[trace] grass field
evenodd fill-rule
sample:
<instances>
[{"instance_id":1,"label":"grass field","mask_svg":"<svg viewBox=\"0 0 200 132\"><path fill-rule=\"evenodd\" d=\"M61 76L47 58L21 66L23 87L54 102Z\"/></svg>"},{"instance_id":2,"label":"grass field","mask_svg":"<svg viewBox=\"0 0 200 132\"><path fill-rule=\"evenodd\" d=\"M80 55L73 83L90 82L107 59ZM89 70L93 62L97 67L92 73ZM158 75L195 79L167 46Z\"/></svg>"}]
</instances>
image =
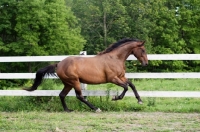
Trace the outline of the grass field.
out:
<instances>
[{"instance_id":1,"label":"grass field","mask_svg":"<svg viewBox=\"0 0 200 132\"><path fill-rule=\"evenodd\" d=\"M87 98L91 103L100 108L103 112L99 113L95 113L89 109L89 108L74 97L67 97L66 101L70 109L76 110L73 113L64 113L60 102L59 97L8 97L0 97L0 132L77 132L95 132L93 131L104 132L128 132L132 131L147 132L178 132L182 131L193 132L200 132L200 98L146 98L142 97L143 105L139 105L134 97L124 97L124 99L119 101L111 101L111 97L107 96L103 97L89 97ZM140 79L138 80L133 80L133 82L137 88L138 91L151 91L155 90L160 91L200 91L200 80L196 79ZM121 88L111 84L102 84L100 85L88 85L88 89L95 90L123 90ZM45 81L43 85L38 89L62 89L63 86L52 81ZM10 89L20 89L18 88L7 88Z\"/></svg>"},{"instance_id":2,"label":"grass field","mask_svg":"<svg viewBox=\"0 0 200 132\"><path fill-rule=\"evenodd\" d=\"M200 131L200 113L173 113L151 112L108 112L97 113L89 112L75 112L71 113L57 112L45 112L41 111L27 112L22 111L20 112L0 112L0 131L3 132L63 132L132 132L176 132L196 132Z\"/></svg>"}]
</instances>

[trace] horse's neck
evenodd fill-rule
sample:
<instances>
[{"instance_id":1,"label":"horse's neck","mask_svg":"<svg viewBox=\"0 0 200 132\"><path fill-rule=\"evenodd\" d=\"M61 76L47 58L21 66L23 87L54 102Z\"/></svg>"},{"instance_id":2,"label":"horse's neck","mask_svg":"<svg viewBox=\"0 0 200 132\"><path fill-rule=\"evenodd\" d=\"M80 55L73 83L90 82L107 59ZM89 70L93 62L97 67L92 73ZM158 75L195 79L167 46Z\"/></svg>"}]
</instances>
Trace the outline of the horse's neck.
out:
<instances>
[{"instance_id":1,"label":"horse's neck","mask_svg":"<svg viewBox=\"0 0 200 132\"><path fill-rule=\"evenodd\" d=\"M112 52L113 55L124 61L128 58L131 53L133 49L133 46L135 45L130 44L126 44L128 45L125 45L121 47L118 48Z\"/></svg>"}]
</instances>

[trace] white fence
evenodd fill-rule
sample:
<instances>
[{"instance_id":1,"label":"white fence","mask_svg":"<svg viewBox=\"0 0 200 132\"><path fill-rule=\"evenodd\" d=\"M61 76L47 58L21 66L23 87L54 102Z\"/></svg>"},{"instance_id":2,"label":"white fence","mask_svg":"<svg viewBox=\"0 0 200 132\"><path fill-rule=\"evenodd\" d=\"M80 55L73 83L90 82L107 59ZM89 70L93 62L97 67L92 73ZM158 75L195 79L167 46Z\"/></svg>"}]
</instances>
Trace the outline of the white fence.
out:
<instances>
[{"instance_id":1,"label":"white fence","mask_svg":"<svg viewBox=\"0 0 200 132\"><path fill-rule=\"evenodd\" d=\"M200 73L196 73L192 72L194 73L126 73L126 77L129 78L200 78ZM200 97L200 91L138 91L141 97ZM0 62L35 62L60 61L69 56L16 56L14 57L0 57ZM61 90L37 90L32 92L28 92L23 90L0 90L0 96L58 96L60 91ZM147 56L149 60L200 60L200 54L159 54L155 55L151 54ZM35 78L35 73L0 73L0 79L31 79ZM100 91L84 90L83 93L84 96L105 96L109 94L110 96L115 95L121 92L122 91ZM131 55L127 60L136 60L136 58L135 57ZM75 94L73 90L67 95L70 96L75 96ZM134 96L132 92L128 92L127 91L126 96ZM91 57L94 55L83 55L83 57ZM48 78L52 78L54 77L50 77Z\"/></svg>"}]
</instances>

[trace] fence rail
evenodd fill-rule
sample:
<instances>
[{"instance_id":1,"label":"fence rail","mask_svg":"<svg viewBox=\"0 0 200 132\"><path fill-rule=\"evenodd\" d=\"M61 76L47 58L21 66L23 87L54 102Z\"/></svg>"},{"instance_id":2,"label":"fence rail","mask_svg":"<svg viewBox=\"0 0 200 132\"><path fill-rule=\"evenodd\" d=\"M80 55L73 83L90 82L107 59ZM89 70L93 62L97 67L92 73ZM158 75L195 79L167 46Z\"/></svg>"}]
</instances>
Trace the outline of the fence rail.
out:
<instances>
[{"instance_id":1,"label":"fence rail","mask_svg":"<svg viewBox=\"0 0 200 132\"><path fill-rule=\"evenodd\" d=\"M143 97L188 97L199 98L200 96L200 90L199 92L197 91L139 91L140 96ZM24 90L0 90L0 96L58 96L61 91L62 90L37 90L33 92L29 92ZM112 96L117 95L123 91L116 91L96 90L84 90L83 93L84 96ZM67 96L75 96L75 94L74 90L71 90ZM135 96L133 92L128 92L127 91L126 96Z\"/></svg>"},{"instance_id":2,"label":"fence rail","mask_svg":"<svg viewBox=\"0 0 200 132\"><path fill-rule=\"evenodd\" d=\"M0 57L0 62L43 62L56 61L60 61L67 57L72 56L70 55L68 56L10 56ZM200 60L200 54L149 54L148 57L149 60ZM126 59L129 60L136 60L136 58L132 55L131 55ZM92 57L95 55L83 55L80 57Z\"/></svg>"},{"instance_id":3,"label":"fence rail","mask_svg":"<svg viewBox=\"0 0 200 132\"><path fill-rule=\"evenodd\" d=\"M190 73L127 73L124 75L128 78L155 78L153 79L160 78L200 78L200 73L194 72ZM35 73L0 73L0 79L34 79L35 77ZM56 79L58 78L54 76L49 76L47 77L44 78L54 79L52 78Z\"/></svg>"},{"instance_id":4,"label":"fence rail","mask_svg":"<svg viewBox=\"0 0 200 132\"><path fill-rule=\"evenodd\" d=\"M196 73L196 72L191 73L187 72L189 73L126 73L126 77L129 78L200 78L200 73ZM43 62L56 61L60 61L69 56L15 56L10 57L6 56L8 57L0 57L0 62ZM138 91L140 95L140 96L145 97L200 97L200 92L198 91ZM33 92L29 92L22 90L0 90L0 96L58 96L60 91L61 90L37 90ZM200 60L200 54L157 54L155 55L151 54L147 56L149 60ZM35 78L35 73L0 73L0 79L31 79ZM107 96L108 94L112 96L117 94L121 91L108 91L100 91L84 90L83 92L84 96ZM136 60L136 58L132 55L130 56L129 56L127 60ZM126 96L134 96L132 92L127 92ZM69 96L75 96L73 89L69 94ZM83 57L91 57L95 55L93 55L83 55ZM54 77L47 77L50 78L56 78Z\"/></svg>"}]
</instances>

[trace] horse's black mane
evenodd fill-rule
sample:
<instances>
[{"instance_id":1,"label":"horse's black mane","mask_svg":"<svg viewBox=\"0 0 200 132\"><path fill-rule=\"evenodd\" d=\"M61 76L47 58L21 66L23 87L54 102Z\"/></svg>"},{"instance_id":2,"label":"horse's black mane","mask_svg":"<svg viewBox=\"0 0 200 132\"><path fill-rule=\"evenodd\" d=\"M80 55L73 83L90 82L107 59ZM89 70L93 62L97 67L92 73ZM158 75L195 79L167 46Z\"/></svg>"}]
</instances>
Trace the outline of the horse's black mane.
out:
<instances>
[{"instance_id":1,"label":"horse's black mane","mask_svg":"<svg viewBox=\"0 0 200 132\"><path fill-rule=\"evenodd\" d=\"M98 54L104 54L109 52L123 44L127 42L136 41L141 41L137 39L127 38L123 38L125 39L122 39L110 45L108 48Z\"/></svg>"}]
</instances>

